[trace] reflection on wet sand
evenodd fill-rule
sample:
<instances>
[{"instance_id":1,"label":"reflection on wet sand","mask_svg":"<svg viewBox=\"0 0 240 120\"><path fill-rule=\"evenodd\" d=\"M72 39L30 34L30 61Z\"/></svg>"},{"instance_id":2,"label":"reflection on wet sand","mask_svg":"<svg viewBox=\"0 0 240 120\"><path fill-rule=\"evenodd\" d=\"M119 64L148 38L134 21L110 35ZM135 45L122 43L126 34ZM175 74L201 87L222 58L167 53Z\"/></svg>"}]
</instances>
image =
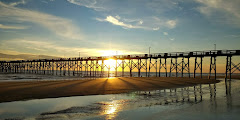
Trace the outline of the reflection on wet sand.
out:
<instances>
[{"instance_id":1,"label":"reflection on wet sand","mask_svg":"<svg viewBox=\"0 0 240 120\"><path fill-rule=\"evenodd\" d=\"M101 114L101 115L105 115L106 116L105 119L109 120L110 119L114 119L116 115L121 108L122 105L118 103L120 102L118 101L113 101L109 103L108 104L108 105L103 106L103 108Z\"/></svg>"},{"instance_id":2,"label":"reflection on wet sand","mask_svg":"<svg viewBox=\"0 0 240 120\"><path fill-rule=\"evenodd\" d=\"M231 85L232 81L231 79L225 79L226 93L226 97L227 109L229 112L232 108L232 93L231 95L232 89L231 90L232 87L232 83Z\"/></svg>"},{"instance_id":3,"label":"reflection on wet sand","mask_svg":"<svg viewBox=\"0 0 240 120\"><path fill-rule=\"evenodd\" d=\"M151 91L141 91L133 92L126 95L133 97L135 99L127 100L113 100L109 102L103 102L97 103L93 105L88 106L89 110L92 110L92 113L87 115L90 116L96 115L99 116L104 116L106 120L107 119L113 119L120 114L118 113L125 110L131 110L136 109L142 107L153 107L159 105L165 106L177 104L177 105L188 104L198 104L202 102L203 100L208 99L210 100L210 103L209 107L210 111L215 111L216 108L217 110L216 89L216 84L211 84L207 85L198 85L190 87L178 88L170 89L166 89ZM71 111L68 111L64 113L67 114L74 113L77 114L83 114L80 112L84 112L85 111L76 110L76 107L75 110L71 109ZM231 95L227 94L227 103L228 109L231 105ZM59 114L59 112L55 112L57 113L51 113L51 115L55 114ZM49 113L47 114L41 114L44 115L49 115ZM100 109L95 110L97 109L96 108L102 108ZM78 109L84 109L82 108L78 107L80 108ZM227 87L230 88L232 87Z\"/></svg>"},{"instance_id":4,"label":"reflection on wet sand","mask_svg":"<svg viewBox=\"0 0 240 120\"><path fill-rule=\"evenodd\" d=\"M232 97L237 95L234 93L239 93L238 85L240 85L240 81L235 80L232 88L231 83L233 81L227 81L227 88L225 91L225 84L223 81L219 83L215 84L195 85L197 86L179 88L165 89L150 91L138 91L125 94L114 95L106 100L98 100L97 102L91 103L87 105L80 105L74 104L66 108L55 110L51 110L45 109L44 112L40 113L33 118L40 119L90 119L137 119L136 116L130 117L135 111L141 118L141 115L147 114L152 117L166 114L165 111L173 110L176 111L168 114L178 113L179 111L180 114L189 112L195 114L201 114L207 112L209 115L212 112L218 113L219 111L225 113L230 112L234 109L233 105L240 105L236 102L232 102L237 99L232 99ZM125 98L116 98L119 96L125 96ZM79 99L81 103L81 97L88 97L86 96L80 96ZM63 105L64 100L58 103ZM234 87L235 92L231 91ZM0 115L4 115L3 111ZM69 99L70 97L63 99ZM64 104L70 104L69 102ZM153 114L154 111L157 114ZM78 102L77 100L73 102ZM140 109L143 111L138 111ZM99 96L95 96L96 98ZM25 117L28 118L28 116Z\"/></svg>"}]
</instances>

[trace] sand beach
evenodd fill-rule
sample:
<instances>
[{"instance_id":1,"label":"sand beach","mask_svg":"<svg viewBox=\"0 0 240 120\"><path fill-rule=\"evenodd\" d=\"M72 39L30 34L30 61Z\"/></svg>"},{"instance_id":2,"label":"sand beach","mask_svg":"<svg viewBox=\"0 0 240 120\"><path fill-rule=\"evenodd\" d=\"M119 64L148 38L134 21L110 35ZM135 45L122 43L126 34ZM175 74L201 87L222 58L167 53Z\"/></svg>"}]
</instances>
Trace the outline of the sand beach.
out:
<instances>
[{"instance_id":1,"label":"sand beach","mask_svg":"<svg viewBox=\"0 0 240 120\"><path fill-rule=\"evenodd\" d=\"M219 82L218 80L208 79L193 78L159 77L117 77L113 78L98 78L75 80L61 80L57 81L52 80L46 81L11 81L1 82L0 87L0 102L6 102L23 100L51 98L74 96L97 95L112 94L125 93L135 91L162 90L160 89L175 88L189 86L193 86L199 84L210 84L214 83Z\"/></svg>"}]
</instances>

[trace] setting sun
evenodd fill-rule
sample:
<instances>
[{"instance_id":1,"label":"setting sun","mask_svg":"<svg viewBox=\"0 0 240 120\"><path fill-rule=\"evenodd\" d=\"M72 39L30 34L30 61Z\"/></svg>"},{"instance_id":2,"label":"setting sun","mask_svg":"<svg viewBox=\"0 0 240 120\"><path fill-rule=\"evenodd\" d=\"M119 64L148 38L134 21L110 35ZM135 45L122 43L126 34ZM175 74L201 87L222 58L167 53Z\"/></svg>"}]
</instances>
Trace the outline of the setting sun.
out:
<instances>
[{"instance_id":1,"label":"setting sun","mask_svg":"<svg viewBox=\"0 0 240 120\"><path fill-rule=\"evenodd\" d=\"M105 60L104 63L108 68L109 66L111 71L116 69L113 68L116 66L116 60L112 59L107 59L109 60Z\"/></svg>"}]
</instances>

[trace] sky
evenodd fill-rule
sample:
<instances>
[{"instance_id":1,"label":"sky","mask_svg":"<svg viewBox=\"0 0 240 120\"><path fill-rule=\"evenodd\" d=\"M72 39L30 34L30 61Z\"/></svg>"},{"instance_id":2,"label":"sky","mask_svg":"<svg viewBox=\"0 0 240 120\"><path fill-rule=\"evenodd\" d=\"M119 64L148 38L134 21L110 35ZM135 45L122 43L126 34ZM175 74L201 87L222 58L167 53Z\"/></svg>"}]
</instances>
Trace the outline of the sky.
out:
<instances>
[{"instance_id":1,"label":"sky","mask_svg":"<svg viewBox=\"0 0 240 120\"><path fill-rule=\"evenodd\" d=\"M149 52L149 47L151 47L151 53L177 52L194 51L213 50L216 43L218 49L240 49L240 0L0 0L0 53L8 54L12 55L21 54L44 55L66 57L78 57L80 51L80 56L99 56L115 54L144 54Z\"/></svg>"}]
</instances>

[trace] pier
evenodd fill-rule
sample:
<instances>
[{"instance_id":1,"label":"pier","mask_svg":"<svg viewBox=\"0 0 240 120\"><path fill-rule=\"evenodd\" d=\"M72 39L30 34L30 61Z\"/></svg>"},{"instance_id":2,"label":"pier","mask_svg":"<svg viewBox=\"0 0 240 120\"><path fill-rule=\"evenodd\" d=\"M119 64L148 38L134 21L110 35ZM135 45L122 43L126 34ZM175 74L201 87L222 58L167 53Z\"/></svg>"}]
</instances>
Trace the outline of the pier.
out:
<instances>
[{"instance_id":1,"label":"pier","mask_svg":"<svg viewBox=\"0 0 240 120\"><path fill-rule=\"evenodd\" d=\"M94 77L111 77L110 70L115 72L114 76L125 77L125 76L132 77L133 75L133 70L137 71L137 77L142 77L140 76L149 77L151 72L156 72L155 77L184 77L184 74L188 74L186 75L191 78L190 73L193 73L193 76L195 79L197 71L202 79L203 73L203 58L207 57L210 59L208 76L210 80L212 76L216 79L216 63L217 65L216 58L221 56L226 57L226 63L225 78L230 78L233 73L240 70L240 63L233 63L232 58L236 56L240 56L240 50L211 50L207 51L202 51L182 52L160 53L149 54L127 55L99 56L101 57L83 57L69 58L47 59L26 60L8 61L0 61L0 73L19 73L42 74L68 76ZM190 71L190 58L194 58L194 69ZM114 61L115 65L110 65L105 62L110 60Z\"/></svg>"}]
</instances>

